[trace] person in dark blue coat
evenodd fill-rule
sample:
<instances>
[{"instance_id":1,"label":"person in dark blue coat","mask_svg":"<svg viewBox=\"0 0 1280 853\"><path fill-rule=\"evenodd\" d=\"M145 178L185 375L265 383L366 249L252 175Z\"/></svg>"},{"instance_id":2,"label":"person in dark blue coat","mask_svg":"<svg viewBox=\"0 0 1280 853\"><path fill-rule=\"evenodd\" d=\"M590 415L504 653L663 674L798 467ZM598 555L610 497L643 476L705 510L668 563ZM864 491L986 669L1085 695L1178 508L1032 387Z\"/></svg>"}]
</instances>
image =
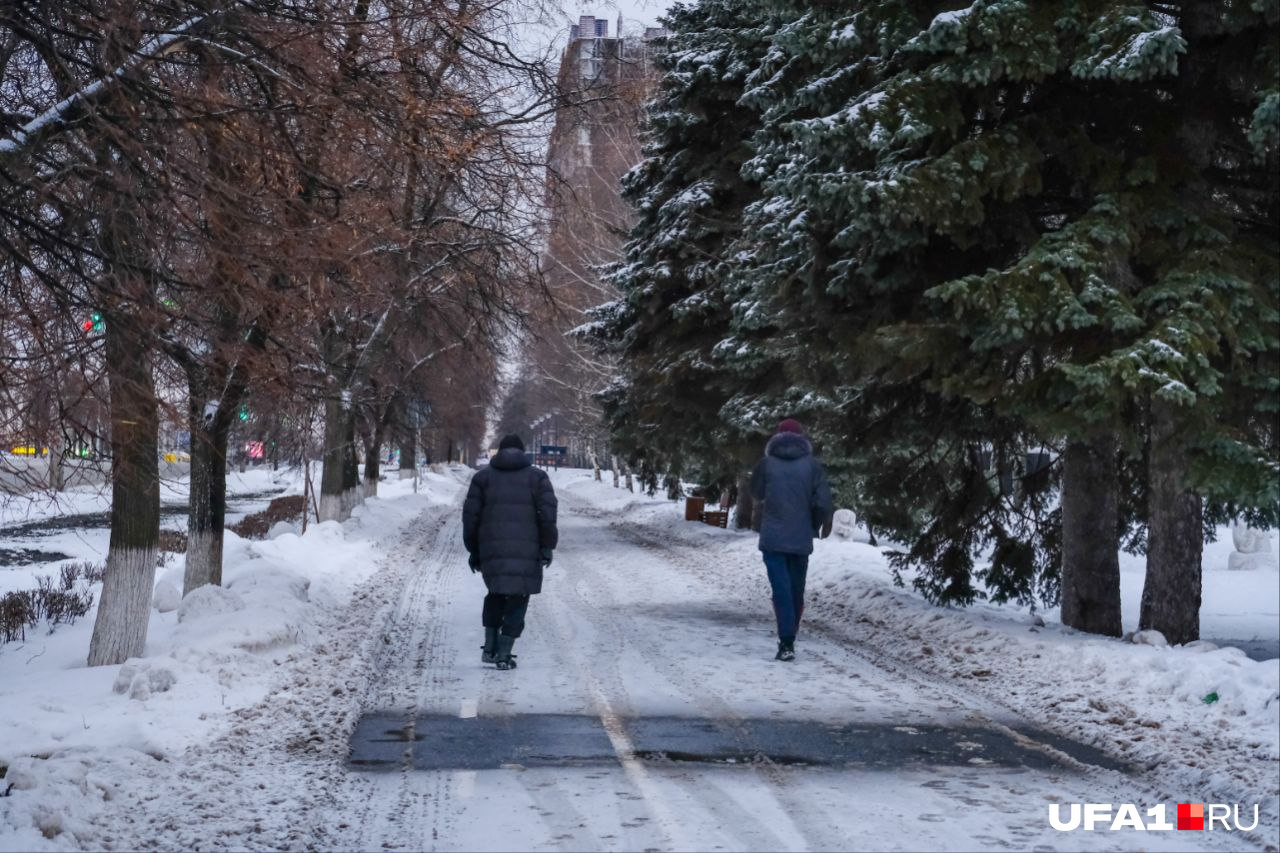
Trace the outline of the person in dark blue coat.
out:
<instances>
[{"instance_id":1,"label":"person in dark blue coat","mask_svg":"<svg viewBox=\"0 0 1280 853\"><path fill-rule=\"evenodd\" d=\"M813 550L812 540L829 527L833 514L833 502L825 471L813 455L811 443L798 421L789 418L780 423L777 434L768 441L764 457L751 474L752 497L761 505L759 544L770 582L779 638L776 660L794 661L794 645L804 606L804 593L809 557Z\"/></svg>"},{"instance_id":2,"label":"person in dark blue coat","mask_svg":"<svg viewBox=\"0 0 1280 853\"><path fill-rule=\"evenodd\" d=\"M546 472L532 466L519 436L509 435L500 440L499 451L487 466L473 475L463 509L463 535L471 570L481 572L488 591L483 603L482 621L486 633L481 661L495 663L498 669L515 669L514 642L522 633L530 596L540 592L545 568L551 563L553 550L558 544L556 495Z\"/></svg>"}]
</instances>

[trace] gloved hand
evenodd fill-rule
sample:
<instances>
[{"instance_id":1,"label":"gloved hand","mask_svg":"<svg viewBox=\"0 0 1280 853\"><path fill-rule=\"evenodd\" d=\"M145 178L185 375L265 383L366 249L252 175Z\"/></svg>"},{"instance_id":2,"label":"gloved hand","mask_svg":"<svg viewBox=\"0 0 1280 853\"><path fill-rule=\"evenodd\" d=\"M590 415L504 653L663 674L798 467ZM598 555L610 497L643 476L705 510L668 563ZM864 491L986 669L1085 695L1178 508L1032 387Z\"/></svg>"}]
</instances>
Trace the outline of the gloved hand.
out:
<instances>
[{"instance_id":1,"label":"gloved hand","mask_svg":"<svg viewBox=\"0 0 1280 853\"><path fill-rule=\"evenodd\" d=\"M544 569L550 565L552 561L553 555L552 549L544 548L540 552L540 560L539 558L540 566Z\"/></svg>"},{"instance_id":2,"label":"gloved hand","mask_svg":"<svg viewBox=\"0 0 1280 853\"><path fill-rule=\"evenodd\" d=\"M468 563L471 570L474 573L480 571L480 561L477 554L473 553L469 555Z\"/></svg>"}]
</instances>

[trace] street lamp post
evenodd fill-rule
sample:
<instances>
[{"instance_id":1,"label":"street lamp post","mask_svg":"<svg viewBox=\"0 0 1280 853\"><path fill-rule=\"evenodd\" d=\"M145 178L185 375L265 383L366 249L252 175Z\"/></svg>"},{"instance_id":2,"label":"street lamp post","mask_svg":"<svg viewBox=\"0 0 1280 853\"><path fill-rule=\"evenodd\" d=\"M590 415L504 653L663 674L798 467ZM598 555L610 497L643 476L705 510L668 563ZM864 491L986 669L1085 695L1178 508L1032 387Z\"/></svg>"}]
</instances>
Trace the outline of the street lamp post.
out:
<instances>
[{"instance_id":1,"label":"street lamp post","mask_svg":"<svg viewBox=\"0 0 1280 853\"><path fill-rule=\"evenodd\" d=\"M543 425L553 417L554 413L545 413L533 421L530 425L534 447L535 462L540 455L541 444L544 437L544 429Z\"/></svg>"}]
</instances>

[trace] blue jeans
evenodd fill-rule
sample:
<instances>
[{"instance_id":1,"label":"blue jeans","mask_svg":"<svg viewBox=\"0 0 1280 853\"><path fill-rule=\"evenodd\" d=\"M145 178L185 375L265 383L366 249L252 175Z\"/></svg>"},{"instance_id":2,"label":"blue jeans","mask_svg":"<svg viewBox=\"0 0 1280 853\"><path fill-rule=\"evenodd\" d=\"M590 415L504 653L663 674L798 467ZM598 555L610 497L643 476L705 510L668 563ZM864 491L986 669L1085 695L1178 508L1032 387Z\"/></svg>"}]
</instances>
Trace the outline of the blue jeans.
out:
<instances>
[{"instance_id":1,"label":"blue jeans","mask_svg":"<svg viewBox=\"0 0 1280 853\"><path fill-rule=\"evenodd\" d=\"M772 600L777 622L779 640L787 642L795 640L804 607L804 592L809 556L769 551L761 551L772 590Z\"/></svg>"}]
</instances>

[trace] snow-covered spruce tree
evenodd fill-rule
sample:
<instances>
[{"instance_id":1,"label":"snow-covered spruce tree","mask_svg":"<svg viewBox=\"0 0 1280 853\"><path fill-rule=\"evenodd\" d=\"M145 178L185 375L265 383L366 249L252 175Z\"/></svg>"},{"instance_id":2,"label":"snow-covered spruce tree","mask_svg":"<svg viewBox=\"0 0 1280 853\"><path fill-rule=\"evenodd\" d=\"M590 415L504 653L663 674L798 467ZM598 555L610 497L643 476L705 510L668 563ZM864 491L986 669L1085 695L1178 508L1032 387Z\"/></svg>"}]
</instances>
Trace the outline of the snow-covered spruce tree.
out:
<instances>
[{"instance_id":1,"label":"snow-covered spruce tree","mask_svg":"<svg viewBox=\"0 0 1280 853\"><path fill-rule=\"evenodd\" d=\"M1153 12L1140 4L983 2L937 15L914 4L887 2L809 14L781 33L777 53L758 75L768 108L753 169L766 178L766 197L747 213L762 239L744 273L752 297L737 316L764 315L787 332L774 338L811 354L813 384L804 399L819 401L854 440L930 468L980 439L982 414L994 416L989 434L997 458L1019 435L1068 442L1064 463L1085 466L1085 476L1067 476L1066 582L1079 600L1063 607L1086 630L1119 633L1114 541L1073 510L1110 505L1113 436L1134 459L1149 445L1150 578L1143 624L1191 640L1199 585L1200 491L1220 505L1275 516L1275 361L1276 357L1275 8L1190 8L1201 21L1174 5ZM948 517L967 525L984 516L994 545L996 577L1031 566L1024 538L1000 529L1013 514L978 514L992 491L958 488L944 498L881 492L925 524L902 529L916 543L900 563L922 564L925 591L963 598L968 554L921 547ZM900 428L897 446L864 442L877 419L891 416ZM811 65L807 83L769 90L768 81L799 63ZM928 421L903 418L949 411L930 442ZM966 547L984 539L946 523ZM1052 559L1052 533L1036 545ZM1003 550L1018 558L1002 567Z\"/></svg>"},{"instance_id":2,"label":"snow-covered spruce tree","mask_svg":"<svg viewBox=\"0 0 1280 853\"><path fill-rule=\"evenodd\" d=\"M1145 141L1157 172L1134 201L1142 206L1143 240L1132 258L1145 284L1139 299L1147 325L1137 353L1116 353L1099 366L1127 386L1149 389L1148 563L1139 627L1160 629L1173 643L1197 639L1202 543L1198 528L1201 496L1208 500L1211 518L1242 512L1272 526L1280 520L1280 441L1276 420L1280 405L1280 4L1272 1L1247 4L1181 3L1171 10L1186 46L1173 77L1163 81Z\"/></svg>"},{"instance_id":3,"label":"snow-covered spruce tree","mask_svg":"<svg viewBox=\"0 0 1280 853\"><path fill-rule=\"evenodd\" d=\"M881 104L893 64L881 61L920 32L921 23L884 3L869 11L846 5L784 11L790 22L779 29L769 54L752 76L744 102L764 111L763 127L753 141L758 155L744 168L747 178L764 182L764 196L747 208L742 234L733 251L734 333L723 348L738 362L768 365L767 380L743 386L724 411L729 418L749 423L789 412L808 420L823 451L841 499L872 524L911 546L896 562L925 568L914 583L934 601L970 602L979 594L973 582L974 553L994 549L988 584L997 598L1053 598L1054 536L1034 533L1049 523L1045 488L1027 490L1012 481L1029 437L1017 419L997 412L991 401L977 401L936 388L910 344L922 337L901 324L928 321L921 294L962 262L974 263L984 251L976 241L962 248L931 239L927 228L899 225L894 211L872 206L870 197L919 156L909 132L891 141L885 129L860 126L867 111ZM884 341L878 335L889 328L897 332ZM939 110L962 109L944 101Z\"/></svg>"},{"instance_id":4,"label":"snow-covered spruce tree","mask_svg":"<svg viewBox=\"0 0 1280 853\"><path fill-rule=\"evenodd\" d=\"M1006 404L1047 432L1069 437L1065 463L1086 469L1064 491L1063 621L1091 630L1119 633L1118 581L1099 589L1099 572L1117 577L1113 547L1096 535L1115 487L1114 438L1132 459L1144 455L1148 565L1140 627L1160 629L1174 643L1198 638L1203 495L1215 515L1243 508L1274 523L1277 503L1276 392L1279 205L1276 186L1275 105L1279 8L1170 3L1153 12L1135 4L1071 4L1053 11L1060 61L1024 100L1028 107L1001 124L1038 152L1042 208L1053 217L1021 256L1003 268L961 278L929 294L947 305L971 353L1027 351L1042 359L1028 381L1010 387ZM945 28L967 64L996 31L1033 27L1042 8L1008 15L999 4L976 4L972 14ZM980 388L986 378L971 374L960 381Z\"/></svg>"},{"instance_id":5,"label":"snow-covered spruce tree","mask_svg":"<svg viewBox=\"0 0 1280 853\"><path fill-rule=\"evenodd\" d=\"M670 33L656 60L665 73L648 109L645 160L624 178L624 194L637 216L625 248L624 260L609 269L608 280L621 291L620 299L596 309L589 334L620 357L622 375L603 397L615 445L645 472L663 471L713 485L728 485L745 472L759 451L756 428L725 425L718 413L743 377L729 374L716 349L728 332L730 307L725 289L725 247L737 231L740 212L757 191L740 177L740 166L750 154L746 142L756 128L757 113L739 106L745 74L756 65L766 46L773 24L753 3L708 0L673 8L665 22Z\"/></svg>"}]
</instances>

